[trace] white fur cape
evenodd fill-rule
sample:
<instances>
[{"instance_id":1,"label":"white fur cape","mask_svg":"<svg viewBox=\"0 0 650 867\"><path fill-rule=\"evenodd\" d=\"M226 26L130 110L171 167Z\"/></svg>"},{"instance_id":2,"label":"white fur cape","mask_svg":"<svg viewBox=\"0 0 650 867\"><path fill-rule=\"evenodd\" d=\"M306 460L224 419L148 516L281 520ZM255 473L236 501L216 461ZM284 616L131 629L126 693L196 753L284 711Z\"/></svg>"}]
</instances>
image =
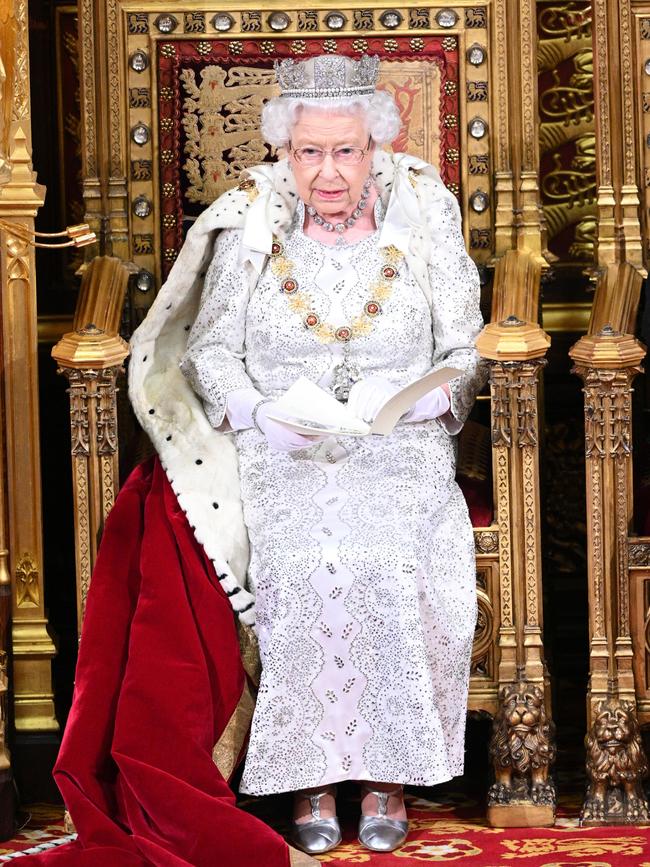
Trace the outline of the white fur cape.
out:
<instances>
[{"instance_id":1,"label":"white fur cape","mask_svg":"<svg viewBox=\"0 0 650 867\"><path fill-rule=\"evenodd\" d=\"M210 262L217 232L225 228L242 228L241 262L253 291L271 248L272 235L282 237L291 222L297 199L293 177L286 160L246 170L247 182L221 196L200 215L187 234L183 248L147 316L132 337L129 371L129 393L137 418L154 445L174 491L196 537L215 566L220 581L242 623L254 626L254 596L246 584L249 549L240 496L237 455L232 434L212 429L200 402L178 367L186 347L188 332L198 310L205 272ZM377 151L372 165L377 188L387 209L379 244L392 243L400 249L429 301L427 266L435 243L426 218L443 202L455 201L432 166L414 157Z\"/></svg>"}]
</instances>

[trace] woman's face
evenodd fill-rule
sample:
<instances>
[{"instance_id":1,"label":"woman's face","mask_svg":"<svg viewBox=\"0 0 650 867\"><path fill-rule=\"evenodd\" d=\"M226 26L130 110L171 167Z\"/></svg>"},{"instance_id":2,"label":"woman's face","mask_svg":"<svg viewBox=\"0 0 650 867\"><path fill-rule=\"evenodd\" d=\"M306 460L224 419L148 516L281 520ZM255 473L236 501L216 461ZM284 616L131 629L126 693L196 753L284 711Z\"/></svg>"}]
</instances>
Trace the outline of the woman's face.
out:
<instances>
[{"instance_id":1,"label":"woman's face","mask_svg":"<svg viewBox=\"0 0 650 867\"><path fill-rule=\"evenodd\" d=\"M298 195L307 203L312 205L322 216L344 219L355 209L363 191L363 185L369 176L375 143L368 144L369 136L361 114L349 115L326 111L302 110L293 127L290 144L289 159L294 175ZM335 161L331 153L327 153L319 165L305 165L297 160L294 151L306 147L311 147L329 151L344 147L359 148L367 151L359 164L347 165Z\"/></svg>"}]
</instances>

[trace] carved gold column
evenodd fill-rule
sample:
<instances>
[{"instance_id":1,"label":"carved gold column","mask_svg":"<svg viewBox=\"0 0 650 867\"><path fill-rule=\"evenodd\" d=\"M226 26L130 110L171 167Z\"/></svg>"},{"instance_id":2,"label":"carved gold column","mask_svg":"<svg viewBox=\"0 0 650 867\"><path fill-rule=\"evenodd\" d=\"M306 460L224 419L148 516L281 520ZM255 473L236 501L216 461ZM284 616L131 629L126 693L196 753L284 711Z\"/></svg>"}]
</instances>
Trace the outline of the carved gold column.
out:
<instances>
[{"instance_id":1,"label":"carved gold column","mask_svg":"<svg viewBox=\"0 0 650 867\"><path fill-rule=\"evenodd\" d=\"M512 5L518 14L518 52L513 52L511 56L520 71L518 82L518 104L513 107L513 113L518 119L518 132L513 139L519 143L516 159L519 186L517 199L516 248L532 252L541 258L543 252L542 239L542 216L539 181L539 125L537 71L537 13L535 0L518 0Z\"/></svg>"},{"instance_id":2,"label":"carved gold column","mask_svg":"<svg viewBox=\"0 0 650 867\"><path fill-rule=\"evenodd\" d=\"M58 729L54 711L51 677L51 660L56 650L48 633L44 606L42 561L41 494L37 368L36 300L33 251L29 244L3 228L0 232L0 296L2 315L3 400L7 497L7 544L0 553L0 561L5 569L8 548L9 568L13 583L12 628L15 726L19 732L54 731ZM9 91L13 94L9 136L10 179L0 187L0 218L6 223L33 229L35 214L43 202L44 189L37 184L31 161L27 0L2 0L0 43L4 59L6 46L14 45L12 63L4 62L6 76L9 69L13 78L9 89L5 80L3 96Z\"/></svg>"},{"instance_id":3,"label":"carved gold column","mask_svg":"<svg viewBox=\"0 0 650 867\"><path fill-rule=\"evenodd\" d=\"M51 352L59 367L59 372L67 377L70 385L71 443L75 524L75 545L77 588L77 622L80 635L91 575L104 522L115 500L119 481L117 427L116 379L128 354L128 344L117 335L129 274L119 259L99 256L85 272L75 317L76 330L66 334Z\"/></svg>"},{"instance_id":4,"label":"carved gold column","mask_svg":"<svg viewBox=\"0 0 650 867\"><path fill-rule=\"evenodd\" d=\"M529 251L538 256L542 255L542 217L539 187L539 122L537 104L537 33L535 0L495 0L492 16L494 31L494 84L496 112L495 119L495 184L496 200L495 223L495 255L499 256L513 248Z\"/></svg>"},{"instance_id":5,"label":"carved gold column","mask_svg":"<svg viewBox=\"0 0 650 867\"><path fill-rule=\"evenodd\" d=\"M477 341L479 353L488 360L492 401L492 439L496 472L497 520L500 528L501 618L499 645L501 652L499 679L501 683L516 681L523 670L528 680L543 687L545 680L542 646L541 580L539 482L539 440L537 406L539 375L550 340L538 325L511 316L500 322L487 325Z\"/></svg>"},{"instance_id":6,"label":"carved gold column","mask_svg":"<svg viewBox=\"0 0 650 867\"><path fill-rule=\"evenodd\" d=\"M0 45L0 184L6 183L9 179L11 174L11 169L9 161L9 151L13 103L13 96L15 57L16 23L13 13L13 2L8 3L4 0L0 4L0 33L2 37Z\"/></svg>"},{"instance_id":7,"label":"carved gold column","mask_svg":"<svg viewBox=\"0 0 650 867\"><path fill-rule=\"evenodd\" d=\"M611 126L620 129L620 119L617 102L614 95L613 102L609 84L610 64L617 47L616 23L613 24L614 32L611 38L612 22L608 13L608 5L613 16L617 17L616 9L605 0L594 0L593 6L594 64L594 81L598 158L597 163L598 261L601 266L618 261L617 244L615 178L617 171L617 163L616 144L612 142ZM618 74L618 64L616 64L616 74Z\"/></svg>"},{"instance_id":8,"label":"carved gold column","mask_svg":"<svg viewBox=\"0 0 650 867\"><path fill-rule=\"evenodd\" d=\"M492 408L492 436L497 522L499 530L500 624L498 633L500 708L496 715L491 747L496 779L488 799L488 822L499 827L553 824L556 794L547 773L554 754L552 727L547 709L547 677L543 655L539 470L539 422L537 408L540 374L551 339L531 320L536 316L540 274L540 259L531 252L511 251L496 264L493 322L486 326L477 341L477 348L489 365ZM536 711L525 719L532 721L538 752L531 756L522 738L523 755L531 762L527 769L504 748L521 729L524 714L518 712L526 703Z\"/></svg>"},{"instance_id":9,"label":"carved gold column","mask_svg":"<svg viewBox=\"0 0 650 867\"><path fill-rule=\"evenodd\" d=\"M14 831L15 803L10 751L7 744L8 728L8 697L9 693L8 660L10 640L12 597L11 577L8 567L7 508L4 482L0 482L0 833L4 839L9 839ZM14 27L2 30L3 49L0 53L0 187L11 178L11 170L9 159L9 129L11 121L13 73ZM5 442L0 434L0 467L4 466ZM4 420L4 403L0 396L0 419ZM3 52L7 62L3 62Z\"/></svg>"},{"instance_id":10,"label":"carved gold column","mask_svg":"<svg viewBox=\"0 0 650 867\"><path fill-rule=\"evenodd\" d=\"M568 353L575 363L573 370L584 382L589 592L590 677L587 697L588 705L587 770L592 782L582 812L583 824L629 824L648 820L648 803L641 790L641 781L647 769L638 731L631 631L628 562L628 541L632 511L632 419L631 404L632 382L640 371L645 349L632 335L615 331L610 324L595 333L581 338ZM625 782L618 771L619 760L627 766ZM598 289L609 287L604 279Z\"/></svg>"},{"instance_id":11,"label":"carved gold column","mask_svg":"<svg viewBox=\"0 0 650 867\"><path fill-rule=\"evenodd\" d=\"M81 72L82 159L83 193L86 206L86 220L99 239L101 251L129 260L129 246L128 231L129 223L123 119L124 68L121 53L120 4L114 0L79 0L79 37Z\"/></svg>"},{"instance_id":12,"label":"carved gold column","mask_svg":"<svg viewBox=\"0 0 650 867\"><path fill-rule=\"evenodd\" d=\"M634 22L630 0L620 0L614 3L603 0L593 0L594 67L594 87L596 118L598 209L598 263L601 267L618 262L626 261L638 268L643 268L643 256L639 215L640 198L637 177L637 162L642 163L637 146L636 119L640 109L634 91L635 76L640 73L633 66Z\"/></svg>"},{"instance_id":13,"label":"carved gold column","mask_svg":"<svg viewBox=\"0 0 650 867\"><path fill-rule=\"evenodd\" d=\"M510 125L511 119L509 108L510 72L508 65L510 35L507 8L507 0L494 0L493 11L493 75L495 99L494 164L495 190L496 205L495 212L495 255L498 256L514 247L513 218L515 203L514 176L510 149L511 135Z\"/></svg>"}]
</instances>

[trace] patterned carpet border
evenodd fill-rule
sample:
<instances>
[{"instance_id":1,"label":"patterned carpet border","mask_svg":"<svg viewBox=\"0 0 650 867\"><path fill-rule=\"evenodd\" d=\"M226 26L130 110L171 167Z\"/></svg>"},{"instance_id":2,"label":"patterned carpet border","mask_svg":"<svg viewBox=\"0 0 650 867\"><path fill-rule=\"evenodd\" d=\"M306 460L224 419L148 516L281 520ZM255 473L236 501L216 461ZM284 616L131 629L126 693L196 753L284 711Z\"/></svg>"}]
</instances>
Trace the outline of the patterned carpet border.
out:
<instances>
[{"instance_id":1,"label":"patterned carpet border","mask_svg":"<svg viewBox=\"0 0 650 867\"><path fill-rule=\"evenodd\" d=\"M77 835L71 835L64 826L62 806L49 804L31 804L20 808L17 818L19 828L11 840L0 842L0 862L6 862L30 854L35 854L71 841L75 839Z\"/></svg>"},{"instance_id":2,"label":"patterned carpet border","mask_svg":"<svg viewBox=\"0 0 650 867\"><path fill-rule=\"evenodd\" d=\"M344 835L343 845L317 859L328 867L346 867L357 864L366 867L403 867L430 864L461 863L470 867L611 867L650 867L650 828L635 827L582 829L577 822L582 796L575 794L561 798L555 827L545 829L498 829L487 826L482 802L457 792L426 792L426 796L407 795L410 824L409 838L400 849L390 854L378 854L367 851L355 840L359 805L353 786L344 790L338 800ZM72 841L77 836L66 833L61 806L34 805L25 809L30 818L12 840L0 844L0 862L6 862ZM244 799L240 805L282 832L286 834L291 801L286 795L259 799Z\"/></svg>"},{"instance_id":3,"label":"patterned carpet border","mask_svg":"<svg viewBox=\"0 0 650 867\"><path fill-rule=\"evenodd\" d=\"M333 851L317 858L326 867L345 867L358 864L367 867L401 867L430 864L462 863L468 867L606 867L650 867L650 828L628 827L580 828L578 818L583 794L564 795L561 799L554 828L502 829L487 826L483 802L460 793L451 791L437 792L427 791L426 796L406 795L410 826L408 839L401 848L390 854L371 853L360 845L356 838L359 804L352 789L344 791L338 800L343 832L343 843ZM241 804L285 834L288 829L284 820L290 809L290 799L282 802L283 820L279 823L280 807L276 799L274 810L271 799L260 799L256 802L248 801Z\"/></svg>"},{"instance_id":4,"label":"patterned carpet border","mask_svg":"<svg viewBox=\"0 0 650 867\"><path fill-rule=\"evenodd\" d=\"M11 852L7 854L0 855L0 862L5 862L28 855L37 854L69 842L75 841L77 837L76 833L56 838L31 847L27 849Z\"/></svg>"}]
</instances>

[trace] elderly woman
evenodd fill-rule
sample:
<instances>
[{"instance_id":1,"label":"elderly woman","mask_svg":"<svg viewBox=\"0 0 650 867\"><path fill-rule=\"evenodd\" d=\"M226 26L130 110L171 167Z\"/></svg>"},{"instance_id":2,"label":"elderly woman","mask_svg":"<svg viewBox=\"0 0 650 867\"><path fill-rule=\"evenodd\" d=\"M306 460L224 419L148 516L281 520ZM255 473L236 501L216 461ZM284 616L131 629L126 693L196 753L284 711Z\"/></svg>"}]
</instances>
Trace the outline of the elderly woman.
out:
<instances>
[{"instance_id":1,"label":"elderly woman","mask_svg":"<svg viewBox=\"0 0 650 867\"><path fill-rule=\"evenodd\" d=\"M360 841L372 850L389 851L403 843L407 832L403 785L432 786L461 773L471 646L476 616L473 538L466 505L455 480L455 436L459 431L484 380L474 342L482 326L477 272L462 243L459 207L432 167L418 159L377 150L394 139L400 127L398 111L390 95L375 90L378 59L323 56L297 63L289 59L276 66L282 95L265 105L261 127L266 140L287 153L278 163L251 169L241 186L222 197L199 219L152 314L135 338L131 391L137 411L153 439L198 540L203 543L242 622L256 624L262 670L240 791L256 795L295 791L293 840L308 853L324 853L341 842L335 803L337 781L361 782ZM400 388L442 365L459 368L463 375L419 399L388 437L306 437L272 419L275 402L301 375L329 390L368 420ZM251 550L245 588L243 543L222 541L228 529L232 540L240 501ZM215 485L223 492L238 481L228 468L232 440L237 450L241 500L215 499ZM202 419L172 372L177 361L206 413ZM163 336L169 348L164 360L147 369L147 348ZM216 547L212 521L223 520L223 507L230 512ZM204 283L197 316L195 296ZM212 257L203 277L207 247ZM189 464L205 465L200 476Z\"/></svg>"}]
</instances>

